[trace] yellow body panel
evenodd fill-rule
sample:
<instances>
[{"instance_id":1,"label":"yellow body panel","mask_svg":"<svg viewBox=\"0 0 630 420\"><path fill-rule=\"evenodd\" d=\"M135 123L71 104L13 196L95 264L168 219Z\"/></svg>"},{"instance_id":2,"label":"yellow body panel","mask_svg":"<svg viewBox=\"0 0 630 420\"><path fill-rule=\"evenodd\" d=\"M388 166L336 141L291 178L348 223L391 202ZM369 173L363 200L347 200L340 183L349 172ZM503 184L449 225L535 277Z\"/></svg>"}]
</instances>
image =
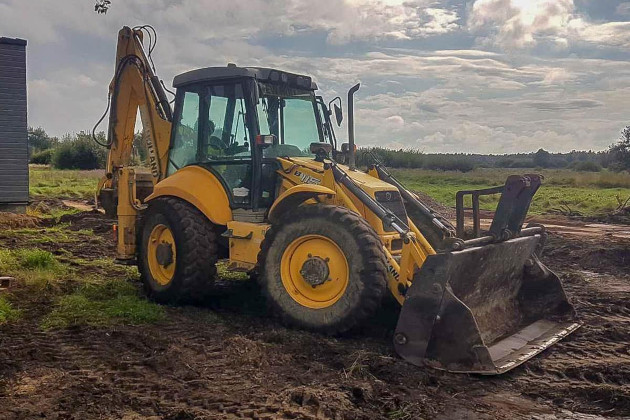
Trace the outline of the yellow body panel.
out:
<instances>
[{"instance_id":1,"label":"yellow body panel","mask_svg":"<svg viewBox=\"0 0 630 420\"><path fill-rule=\"evenodd\" d=\"M256 265L261 244L270 225L268 224L243 222L235 221L227 222L229 237L229 243L230 269L242 271L251 271Z\"/></svg>"},{"instance_id":2,"label":"yellow body panel","mask_svg":"<svg viewBox=\"0 0 630 420\"><path fill-rule=\"evenodd\" d=\"M300 185L296 185L284 190L275 200L269 211L268 218L273 221L276 213L280 214L289 208L295 207L310 199L320 196L328 196L329 199L336 195L335 191L329 188L319 185L304 184Z\"/></svg>"},{"instance_id":3,"label":"yellow body panel","mask_svg":"<svg viewBox=\"0 0 630 420\"><path fill-rule=\"evenodd\" d=\"M189 166L179 170L172 175L155 185L154 192L145 200L148 202L156 198L166 196L176 197L190 203L203 213L212 223L219 225L225 225L232 220L232 212L230 206L228 197L222 184L212 173L198 166Z\"/></svg>"},{"instance_id":4,"label":"yellow body panel","mask_svg":"<svg viewBox=\"0 0 630 420\"><path fill-rule=\"evenodd\" d=\"M136 222L137 216L140 210L140 203L136 201L135 196L136 191L135 174L133 168L122 168L117 171L117 177L120 184L124 187L119 189L117 212L118 216L117 235L117 259L121 261L131 261L135 259L136 243Z\"/></svg>"}]
</instances>

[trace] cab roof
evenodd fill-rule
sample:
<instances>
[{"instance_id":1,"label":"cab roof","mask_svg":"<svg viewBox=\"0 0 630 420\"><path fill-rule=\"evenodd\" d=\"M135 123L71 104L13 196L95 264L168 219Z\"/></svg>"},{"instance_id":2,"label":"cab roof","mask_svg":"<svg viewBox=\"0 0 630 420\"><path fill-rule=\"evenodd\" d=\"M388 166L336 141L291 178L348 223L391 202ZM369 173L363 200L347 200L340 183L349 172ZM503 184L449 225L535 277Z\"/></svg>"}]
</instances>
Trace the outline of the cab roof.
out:
<instances>
[{"instance_id":1,"label":"cab roof","mask_svg":"<svg viewBox=\"0 0 630 420\"><path fill-rule=\"evenodd\" d=\"M173 87L177 88L192 84L203 82L236 78L252 78L262 82L278 84L286 84L292 87L297 88L313 90L317 90L318 88L315 82L313 82L310 76L300 75L270 68L248 67L239 67L233 64L229 64L225 67L210 67L193 70L179 75L174 78Z\"/></svg>"}]
</instances>

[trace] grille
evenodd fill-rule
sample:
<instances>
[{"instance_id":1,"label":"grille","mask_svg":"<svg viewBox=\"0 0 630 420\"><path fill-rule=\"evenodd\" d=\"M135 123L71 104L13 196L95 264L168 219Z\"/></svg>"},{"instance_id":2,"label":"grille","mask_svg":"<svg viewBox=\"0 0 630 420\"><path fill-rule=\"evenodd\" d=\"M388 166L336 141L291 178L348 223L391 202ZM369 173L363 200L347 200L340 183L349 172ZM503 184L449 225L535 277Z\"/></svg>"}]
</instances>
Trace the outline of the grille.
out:
<instances>
[{"instance_id":1,"label":"grille","mask_svg":"<svg viewBox=\"0 0 630 420\"><path fill-rule=\"evenodd\" d=\"M399 192L397 191L379 191L375 193L375 199L382 205L389 210L394 214L401 220L406 224L408 223L407 214L405 207ZM390 232L394 230L390 227L384 227L386 232Z\"/></svg>"}]
</instances>

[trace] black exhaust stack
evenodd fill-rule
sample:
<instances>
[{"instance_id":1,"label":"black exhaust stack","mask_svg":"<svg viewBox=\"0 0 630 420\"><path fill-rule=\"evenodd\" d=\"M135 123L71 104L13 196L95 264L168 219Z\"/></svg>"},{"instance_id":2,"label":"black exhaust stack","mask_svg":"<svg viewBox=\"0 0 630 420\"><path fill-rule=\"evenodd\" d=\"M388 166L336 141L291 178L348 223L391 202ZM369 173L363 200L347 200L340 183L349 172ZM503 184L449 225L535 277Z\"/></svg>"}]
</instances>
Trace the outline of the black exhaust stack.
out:
<instances>
[{"instance_id":1,"label":"black exhaust stack","mask_svg":"<svg viewBox=\"0 0 630 420\"><path fill-rule=\"evenodd\" d=\"M358 91L360 87L360 83L356 83L348 92L348 132L349 154L349 169L353 171L356 170L356 151L354 129L354 94Z\"/></svg>"}]
</instances>

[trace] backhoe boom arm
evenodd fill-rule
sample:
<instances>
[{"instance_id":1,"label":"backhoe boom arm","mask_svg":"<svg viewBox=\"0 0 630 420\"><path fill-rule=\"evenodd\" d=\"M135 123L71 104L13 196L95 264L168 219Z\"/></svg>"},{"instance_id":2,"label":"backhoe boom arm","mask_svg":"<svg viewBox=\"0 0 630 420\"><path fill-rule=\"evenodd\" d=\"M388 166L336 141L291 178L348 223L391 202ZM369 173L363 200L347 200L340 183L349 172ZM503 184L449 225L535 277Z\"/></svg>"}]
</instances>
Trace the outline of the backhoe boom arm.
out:
<instances>
[{"instance_id":1,"label":"backhoe boom arm","mask_svg":"<svg viewBox=\"0 0 630 420\"><path fill-rule=\"evenodd\" d=\"M132 164L133 144L137 113L139 109L143 127L143 138L147 148L150 170L155 183L164 178L166 173L172 116L172 111L165 92L153 70L153 67L142 46L143 36L142 28L133 28L125 27L119 32L118 39L115 73L109 87L111 109L108 130L108 144L109 150L106 169L108 178L114 179L113 183L105 183L105 188L116 188L115 180L117 170Z\"/></svg>"}]
</instances>

